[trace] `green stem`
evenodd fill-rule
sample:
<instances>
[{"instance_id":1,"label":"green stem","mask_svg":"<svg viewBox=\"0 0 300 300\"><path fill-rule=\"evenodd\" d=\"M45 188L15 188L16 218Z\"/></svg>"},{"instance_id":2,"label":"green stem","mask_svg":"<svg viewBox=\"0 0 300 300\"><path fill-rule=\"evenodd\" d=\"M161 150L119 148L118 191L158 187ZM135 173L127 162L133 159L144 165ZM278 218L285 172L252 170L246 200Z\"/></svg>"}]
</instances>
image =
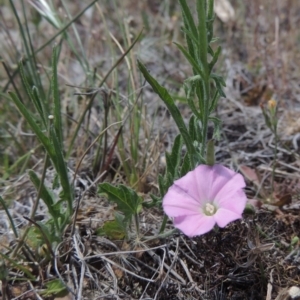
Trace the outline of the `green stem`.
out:
<instances>
[{"instance_id":1,"label":"green stem","mask_svg":"<svg viewBox=\"0 0 300 300\"><path fill-rule=\"evenodd\" d=\"M169 231L162 233L157 234L159 235L149 236L145 236L144 235L143 240L148 242L152 240L159 239L164 239L175 234L175 233L179 231L175 228L176 229L173 229Z\"/></svg>"},{"instance_id":2,"label":"green stem","mask_svg":"<svg viewBox=\"0 0 300 300\"><path fill-rule=\"evenodd\" d=\"M275 122L274 126L274 130L273 131L275 139L274 157L274 158L272 170L271 188L272 195L274 190L275 174L277 162L278 146L278 140L277 129L277 125ZM275 121L276 123L276 120Z\"/></svg>"},{"instance_id":3,"label":"green stem","mask_svg":"<svg viewBox=\"0 0 300 300\"><path fill-rule=\"evenodd\" d=\"M159 231L159 234L162 234L164 232L168 218L167 215L166 216L165 214L162 222L161 227Z\"/></svg>"},{"instance_id":4,"label":"green stem","mask_svg":"<svg viewBox=\"0 0 300 300\"><path fill-rule=\"evenodd\" d=\"M206 14L206 1L202 0L198 0L197 3L198 25L198 38L199 42L198 51L198 59L202 66L203 73L201 95L203 98L198 100L203 102L202 108L203 106L202 123L202 135L201 156L204 157L205 153L207 137L208 126L209 108L209 100L210 96L209 85L209 74L207 58L207 54L208 44L207 37Z\"/></svg>"},{"instance_id":5,"label":"green stem","mask_svg":"<svg viewBox=\"0 0 300 300\"><path fill-rule=\"evenodd\" d=\"M198 37L199 41L198 52L198 58L201 63L202 63L203 71L207 74L208 67L207 58L207 52L208 46L207 37L206 18L205 5L206 1L202 0L198 0L197 3L198 24Z\"/></svg>"},{"instance_id":6,"label":"green stem","mask_svg":"<svg viewBox=\"0 0 300 300\"><path fill-rule=\"evenodd\" d=\"M137 236L139 237L140 235L139 219L139 217L137 213L135 214L134 215L135 223Z\"/></svg>"}]
</instances>

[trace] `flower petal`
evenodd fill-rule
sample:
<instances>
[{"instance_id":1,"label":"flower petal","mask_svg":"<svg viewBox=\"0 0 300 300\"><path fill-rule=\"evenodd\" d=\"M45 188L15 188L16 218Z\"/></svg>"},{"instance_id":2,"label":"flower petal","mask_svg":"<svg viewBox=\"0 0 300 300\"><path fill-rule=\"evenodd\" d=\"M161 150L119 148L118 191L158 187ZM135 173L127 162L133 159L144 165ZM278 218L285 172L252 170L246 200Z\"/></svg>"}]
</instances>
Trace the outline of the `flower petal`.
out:
<instances>
[{"instance_id":1,"label":"flower petal","mask_svg":"<svg viewBox=\"0 0 300 300\"><path fill-rule=\"evenodd\" d=\"M244 191L241 189L242 190L234 191L229 191L224 196L222 192L222 195L218 195L214 202L216 206L220 209L223 208L227 210L229 210L238 214L242 214L242 213L245 208L247 201L247 197ZM218 198L221 197L222 196L222 198Z\"/></svg>"},{"instance_id":2,"label":"flower petal","mask_svg":"<svg viewBox=\"0 0 300 300\"><path fill-rule=\"evenodd\" d=\"M198 201L191 196L188 192L189 191L184 190L176 184L172 185L174 186L171 186L163 199L163 207L166 214L170 217L176 217L184 215L191 215L195 214L199 215L201 211L201 206Z\"/></svg>"},{"instance_id":3,"label":"flower petal","mask_svg":"<svg viewBox=\"0 0 300 300\"><path fill-rule=\"evenodd\" d=\"M228 185L229 185L231 189L234 185L235 189L236 190L244 187L245 183L243 177L239 174L221 165L215 165L211 167L211 174L210 176L212 181L210 195L211 199L215 199L218 194Z\"/></svg>"},{"instance_id":4,"label":"flower petal","mask_svg":"<svg viewBox=\"0 0 300 300\"><path fill-rule=\"evenodd\" d=\"M223 186L219 186L218 190L216 186L214 186L214 190L215 192L217 191L214 196L214 199L221 199L225 196L232 192L240 190L246 186L245 181L242 175L237 173L234 173L234 175L227 179L227 181L223 183ZM216 184L217 186L217 181Z\"/></svg>"},{"instance_id":5,"label":"flower petal","mask_svg":"<svg viewBox=\"0 0 300 300\"><path fill-rule=\"evenodd\" d=\"M192 197L197 201L200 199L198 191L199 181L198 182L195 172L196 174L196 170L194 170L187 173L187 174L179 179L174 181L174 185L181 189L182 190L187 194L188 194Z\"/></svg>"},{"instance_id":6,"label":"flower petal","mask_svg":"<svg viewBox=\"0 0 300 300\"><path fill-rule=\"evenodd\" d=\"M195 182L195 187L197 187L198 192L198 196L201 202L201 204L204 204L209 201L213 200L212 195L212 190L215 178L214 169L214 167L206 165L199 165L194 171L193 170L196 181Z\"/></svg>"},{"instance_id":7,"label":"flower petal","mask_svg":"<svg viewBox=\"0 0 300 300\"><path fill-rule=\"evenodd\" d=\"M201 235L210 231L214 226L216 222L215 221L214 216L199 215L198 213L198 215L186 216L182 216L174 218L174 226L179 229L186 235L190 237L196 236L197 235Z\"/></svg>"},{"instance_id":8,"label":"flower petal","mask_svg":"<svg viewBox=\"0 0 300 300\"><path fill-rule=\"evenodd\" d=\"M219 227L223 228L224 227L229 223L235 220L240 219L242 218L242 214L239 214L232 211L224 208L219 208L214 216L213 215L214 219L215 220Z\"/></svg>"}]
</instances>

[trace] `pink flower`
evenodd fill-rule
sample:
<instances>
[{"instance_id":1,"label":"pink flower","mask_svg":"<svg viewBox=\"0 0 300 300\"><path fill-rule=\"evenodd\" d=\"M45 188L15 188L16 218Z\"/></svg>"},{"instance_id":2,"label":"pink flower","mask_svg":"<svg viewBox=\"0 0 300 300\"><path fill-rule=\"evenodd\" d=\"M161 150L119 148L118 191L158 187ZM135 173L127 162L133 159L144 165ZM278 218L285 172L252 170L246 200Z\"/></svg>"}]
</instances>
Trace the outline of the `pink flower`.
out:
<instances>
[{"instance_id":1,"label":"pink flower","mask_svg":"<svg viewBox=\"0 0 300 300\"><path fill-rule=\"evenodd\" d=\"M164 197L163 202L163 207L165 212L168 216L173 218L174 226L182 231L186 235L190 237L206 233L212 229L216 224L220 227L224 227L229 223L235 220L242 218L242 214L246 204L247 200L246 196L243 190L245 183L243 176L221 165L215 165L211 166L205 165L200 165L194 170L188 173L183 177L175 181Z\"/></svg>"}]
</instances>

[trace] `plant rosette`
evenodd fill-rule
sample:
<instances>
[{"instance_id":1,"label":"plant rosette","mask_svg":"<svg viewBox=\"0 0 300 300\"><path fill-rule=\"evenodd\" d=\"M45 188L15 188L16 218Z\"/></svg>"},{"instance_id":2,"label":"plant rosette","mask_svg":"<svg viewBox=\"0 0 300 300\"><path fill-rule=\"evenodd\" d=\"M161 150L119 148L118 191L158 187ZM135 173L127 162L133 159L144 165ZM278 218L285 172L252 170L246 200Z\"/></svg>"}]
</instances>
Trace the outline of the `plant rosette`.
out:
<instances>
[{"instance_id":1,"label":"plant rosette","mask_svg":"<svg viewBox=\"0 0 300 300\"><path fill-rule=\"evenodd\" d=\"M200 165L181 178L175 181L173 185L168 190L163 199L163 208L166 214L171 218L173 218L174 226L183 232L187 236L192 237L204 234L213 229L216 224L222 228L232 221L242 218L242 214L246 206L247 198L244 191L245 183L243 176L221 165L215 165L211 166L205 165Z\"/></svg>"}]
</instances>

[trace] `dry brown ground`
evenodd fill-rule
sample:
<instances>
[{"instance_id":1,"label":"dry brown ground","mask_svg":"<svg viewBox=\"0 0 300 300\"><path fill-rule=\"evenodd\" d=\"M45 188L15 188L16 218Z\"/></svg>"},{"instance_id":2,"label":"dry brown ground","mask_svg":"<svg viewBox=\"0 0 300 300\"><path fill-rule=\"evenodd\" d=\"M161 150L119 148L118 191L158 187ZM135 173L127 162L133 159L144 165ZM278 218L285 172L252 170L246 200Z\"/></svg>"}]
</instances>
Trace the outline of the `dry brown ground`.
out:
<instances>
[{"instance_id":1,"label":"dry brown ground","mask_svg":"<svg viewBox=\"0 0 300 300\"><path fill-rule=\"evenodd\" d=\"M227 78L226 99L221 99L217 114L223 121L222 136L216 147L216 161L243 172L247 179L247 196L260 202L255 213L246 214L243 220L234 222L227 227L190 240L179 233L164 239L147 241L135 240L128 244L123 241L113 241L96 235L95 231L107 220L112 218L114 209L106 200L95 195L95 190L89 190L81 201L76 234L72 237L66 231L65 242L56 250L64 264L60 269L49 265L32 266L33 274L40 275L41 280L34 284L36 290L43 287L43 277L61 275L72 291L82 295L82 299L264 299L290 299L283 295L291 286L300 286L300 233L300 171L300 120L299 51L300 2L296 0L281 1L259 0L241 2L232 0L236 18L224 24L217 18L215 25L216 33L223 48L223 53L217 68ZM144 31L145 38L134 48L134 58L139 57L147 66L153 75L173 93L181 94L180 85L191 72L186 62L171 42L183 40L180 31L180 15L177 4L173 1L123 1L119 11L115 10L112 2L98 3L105 16L106 25L117 40L124 46L124 41L118 22L126 22L133 38L146 23L142 19L147 17L149 22ZM159 165L153 165L140 189L147 201L150 192L157 193L156 175L163 170L163 150L169 150L177 131L164 106L147 85L143 90L145 124L152 126L152 121L156 115L152 133L141 132L141 140L151 136L154 154L159 154ZM110 55L104 23L96 6L92 13L84 15L76 24L89 53L89 61L92 66L98 66L102 75L110 66ZM22 174L8 181L13 215L17 222L24 222L22 216L28 214L35 194L26 177ZM264 121L260 106L265 104L272 97L278 101L279 140L274 192L271 193L271 177L274 160L274 138ZM70 57L68 49L63 47L65 61L60 62L59 72L63 82L73 85L81 85L85 78L74 58ZM162 212L156 209L141 212L142 232L146 237L156 233L162 218ZM90 166L94 152L86 157L79 174L76 190L79 199L85 189L94 178ZM10 281L6 290L12 299L38 299L28 282L23 284ZM101 126L100 109L95 105L90 115L90 129L97 134ZM121 64L119 71L118 84L122 92L126 95L128 69ZM9 234L5 214L1 211L2 244L14 241ZM78 143L72 157L74 164L91 141L87 139ZM74 89L62 86L62 94L66 108L74 99ZM15 36L14 25L6 8L0 8L5 12L6 24ZM122 182L123 178L112 172L107 179L115 183ZM69 4L74 13L80 10L81 3ZM183 115L188 117L190 113L185 104L180 104ZM52 36L53 30L44 22L44 32ZM111 76L106 85L113 87L116 79ZM118 168L120 162L116 153L113 168ZM49 58L49 49L41 55L40 59ZM41 206L38 214L45 216L45 207ZM50 169L47 178L51 182L53 175ZM146 155L145 151L141 142L141 155ZM1 74L1 82L6 82L5 75ZM8 185L2 188L4 195L8 189ZM37 163L40 157L34 157L32 162ZM173 228L170 221L168 229Z\"/></svg>"}]
</instances>

